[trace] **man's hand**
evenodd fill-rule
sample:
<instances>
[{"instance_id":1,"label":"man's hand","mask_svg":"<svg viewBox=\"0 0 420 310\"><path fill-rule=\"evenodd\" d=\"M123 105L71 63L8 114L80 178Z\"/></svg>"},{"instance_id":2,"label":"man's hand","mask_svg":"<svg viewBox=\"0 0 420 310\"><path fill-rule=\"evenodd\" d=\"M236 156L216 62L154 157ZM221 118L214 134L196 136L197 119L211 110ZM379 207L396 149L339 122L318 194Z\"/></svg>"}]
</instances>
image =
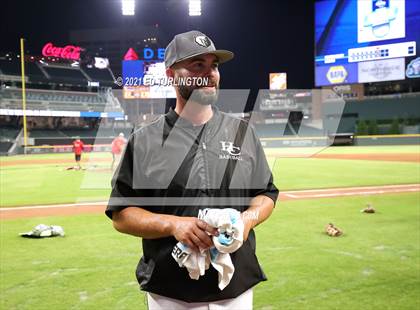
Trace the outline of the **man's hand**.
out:
<instances>
[{"instance_id":1,"label":"man's hand","mask_svg":"<svg viewBox=\"0 0 420 310\"><path fill-rule=\"evenodd\" d=\"M209 225L205 222L194 217L177 217L173 221L172 230L172 234L177 240L191 248L196 251L209 248L213 246L211 235L217 235L218 233L217 229Z\"/></svg>"}]
</instances>

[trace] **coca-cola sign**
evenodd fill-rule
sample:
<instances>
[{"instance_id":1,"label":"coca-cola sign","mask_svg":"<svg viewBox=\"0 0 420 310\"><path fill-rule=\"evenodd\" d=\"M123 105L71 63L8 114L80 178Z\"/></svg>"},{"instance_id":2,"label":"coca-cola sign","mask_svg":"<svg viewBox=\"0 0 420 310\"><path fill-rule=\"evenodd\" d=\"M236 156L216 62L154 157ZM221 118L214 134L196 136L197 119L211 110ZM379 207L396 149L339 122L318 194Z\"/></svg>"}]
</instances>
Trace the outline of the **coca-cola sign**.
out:
<instances>
[{"instance_id":1,"label":"coca-cola sign","mask_svg":"<svg viewBox=\"0 0 420 310\"><path fill-rule=\"evenodd\" d=\"M64 47L57 47L55 46L50 42L43 47L42 52L43 56L50 57L57 57L66 59L79 60L80 58L81 47L70 45L68 45Z\"/></svg>"}]
</instances>

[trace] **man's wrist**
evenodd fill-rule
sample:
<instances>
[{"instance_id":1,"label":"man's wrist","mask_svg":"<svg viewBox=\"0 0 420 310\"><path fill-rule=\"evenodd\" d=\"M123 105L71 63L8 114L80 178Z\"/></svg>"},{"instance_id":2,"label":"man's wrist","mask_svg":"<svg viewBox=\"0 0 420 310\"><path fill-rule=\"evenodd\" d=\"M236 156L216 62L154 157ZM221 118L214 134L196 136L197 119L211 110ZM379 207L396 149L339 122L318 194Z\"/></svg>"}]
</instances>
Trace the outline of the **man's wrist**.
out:
<instances>
[{"instance_id":1,"label":"man's wrist","mask_svg":"<svg viewBox=\"0 0 420 310\"><path fill-rule=\"evenodd\" d=\"M175 222L177 217L176 216L166 215L164 219L163 220L164 224L164 228L165 234L172 236L174 236L175 232L176 226Z\"/></svg>"},{"instance_id":2,"label":"man's wrist","mask_svg":"<svg viewBox=\"0 0 420 310\"><path fill-rule=\"evenodd\" d=\"M248 231L250 231L255 226L253 220L250 218L246 216L243 216L242 218L244 225L244 229Z\"/></svg>"}]
</instances>

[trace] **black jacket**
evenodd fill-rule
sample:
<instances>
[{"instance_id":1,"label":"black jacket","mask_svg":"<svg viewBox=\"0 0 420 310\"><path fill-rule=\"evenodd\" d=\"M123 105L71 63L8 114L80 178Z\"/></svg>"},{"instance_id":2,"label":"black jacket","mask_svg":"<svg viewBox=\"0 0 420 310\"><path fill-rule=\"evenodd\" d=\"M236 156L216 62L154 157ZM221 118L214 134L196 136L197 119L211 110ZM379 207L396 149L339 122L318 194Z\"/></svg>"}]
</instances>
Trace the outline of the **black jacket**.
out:
<instances>
[{"instance_id":1,"label":"black jacket","mask_svg":"<svg viewBox=\"0 0 420 310\"><path fill-rule=\"evenodd\" d=\"M121 163L112 181L112 191L106 213L112 219L112 211L117 211L129 206L138 206L153 212L181 216L198 216L198 209L211 208L234 208L242 212L248 208L250 199L258 195L265 195L276 201L278 194L261 145L252 127L245 121L228 115L213 107L214 115L204 126L194 126L188 121L180 117L172 109L163 117L151 124L134 131L130 138ZM142 239L143 254L136 271L136 275L142 289L146 291L188 302L214 301L236 297L266 278L257 260L255 253L256 242L254 233L251 229L249 237L240 249L231 255L235 270L231 283L222 291L218 290L218 272L211 267L199 280L190 279L186 268L180 268L172 257L171 252L177 241L174 237L155 239Z\"/></svg>"}]
</instances>

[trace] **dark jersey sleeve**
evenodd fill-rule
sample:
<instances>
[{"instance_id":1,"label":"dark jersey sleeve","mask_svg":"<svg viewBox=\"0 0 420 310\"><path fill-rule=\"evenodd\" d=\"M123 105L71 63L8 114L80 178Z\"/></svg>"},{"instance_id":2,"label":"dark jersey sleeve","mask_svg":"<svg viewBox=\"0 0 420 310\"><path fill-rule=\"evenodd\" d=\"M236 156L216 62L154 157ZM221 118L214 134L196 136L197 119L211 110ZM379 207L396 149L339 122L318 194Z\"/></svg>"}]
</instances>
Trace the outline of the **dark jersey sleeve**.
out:
<instances>
[{"instance_id":1,"label":"dark jersey sleeve","mask_svg":"<svg viewBox=\"0 0 420 310\"><path fill-rule=\"evenodd\" d=\"M249 126L249 130L251 131L251 136L254 142L255 150L255 161L253 169L253 176L251 190L251 195L254 197L258 195L264 195L270 198L276 203L279 193L279 192L273 181L273 175L271 171L268 163L262 146L253 126Z\"/></svg>"},{"instance_id":2,"label":"dark jersey sleeve","mask_svg":"<svg viewBox=\"0 0 420 310\"><path fill-rule=\"evenodd\" d=\"M125 208L129 206L128 199L126 198L135 197L137 192L133 188L133 152L134 146L133 137L131 137L126 147L120 163L113 177L111 182L112 188L109 201L105 212L108 217L112 219L113 211L120 211Z\"/></svg>"}]
</instances>

